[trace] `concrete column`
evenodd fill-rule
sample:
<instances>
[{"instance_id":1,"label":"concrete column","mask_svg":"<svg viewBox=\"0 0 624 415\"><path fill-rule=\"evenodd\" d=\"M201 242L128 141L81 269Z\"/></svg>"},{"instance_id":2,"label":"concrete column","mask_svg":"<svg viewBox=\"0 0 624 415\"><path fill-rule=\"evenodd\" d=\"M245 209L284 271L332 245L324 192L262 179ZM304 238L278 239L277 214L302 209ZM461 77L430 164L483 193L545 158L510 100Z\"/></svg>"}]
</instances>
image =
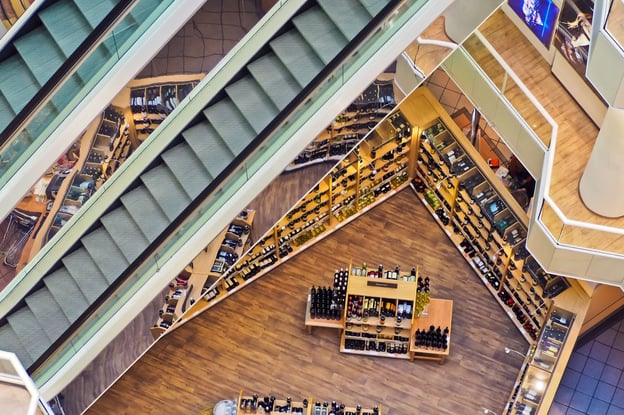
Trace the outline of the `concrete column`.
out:
<instances>
[{"instance_id":1,"label":"concrete column","mask_svg":"<svg viewBox=\"0 0 624 415\"><path fill-rule=\"evenodd\" d=\"M624 109L609 107L603 122L589 160L579 183L579 190L581 198L586 206L596 214L608 217L617 217L624 216Z\"/></svg>"}]
</instances>

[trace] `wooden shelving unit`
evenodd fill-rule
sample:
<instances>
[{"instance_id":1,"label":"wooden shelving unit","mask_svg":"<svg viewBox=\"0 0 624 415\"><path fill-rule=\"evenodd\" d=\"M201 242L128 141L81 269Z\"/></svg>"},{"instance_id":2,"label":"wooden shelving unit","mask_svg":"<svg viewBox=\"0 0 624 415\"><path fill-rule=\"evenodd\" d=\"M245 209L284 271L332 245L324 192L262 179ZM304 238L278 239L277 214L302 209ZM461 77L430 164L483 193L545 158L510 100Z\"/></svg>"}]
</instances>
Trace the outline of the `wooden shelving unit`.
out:
<instances>
[{"instance_id":1,"label":"wooden shelving unit","mask_svg":"<svg viewBox=\"0 0 624 415\"><path fill-rule=\"evenodd\" d=\"M382 415L382 406L378 405L372 408L366 407L362 407L361 405L349 406L339 401L333 400L334 401L319 400L312 397L306 397L299 400L293 399L289 397L279 399L274 396L261 396L258 394L249 395L241 391L236 402L237 409L237 413L259 413L273 415L281 413L286 413L308 415L329 415L341 409L345 415Z\"/></svg>"},{"instance_id":2,"label":"wooden shelving unit","mask_svg":"<svg viewBox=\"0 0 624 415\"><path fill-rule=\"evenodd\" d=\"M222 230L219 234L170 284L170 292L163 307L159 313L159 318L155 325L150 328L153 337L157 338L179 320L181 316L217 282L229 266L224 255L234 255L235 258L239 258L247 248L250 242L251 229L256 212L252 210L247 210L232 221L228 227Z\"/></svg>"},{"instance_id":3,"label":"wooden shelving unit","mask_svg":"<svg viewBox=\"0 0 624 415\"><path fill-rule=\"evenodd\" d=\"M358 97L349 107L335 117L334 121L322 132L295 158L286 169L288 171L319 163L331 161L340 161L381 121L395 108L396 104L392 80L388 80L382 75L365 90Z\"/></svg>"},{"instance_id":4,"label":"wooden shelving unit","mask_svg":"<svg viewBox=\"0 0 624 415\"><path fill-rule=\"evenodd\" d=\"M405 359L411 359L410 344L417 292L417 283L413 281L357 276L350 274L347 289L347 305L345 309L345 323L344 330L341 335L340 351L344 353L360 354L378 357L389 357Z\"/></svg>"},{"instance_id":5,"label":"wooden shelving unit","mask_svg":"<svg viewBox=\"0 0 624 415\"><path fill-rule=\"evenodd\" d=\"M414 320L412 327L411 334L410 350L413 359L435 360L442 364L450 352L450 346L452 322L453 300L432 298L426 308L425 312ZM429 347L417 346L414 341L415 334L417 330L429 330L432 326L443 330L448 329L446 336L448 347L444 348Z\"/></svg>"},{"instance_id":6,"label":"wooden shelving unit","mask_svg":"<svg viewBox=\"0 0 624 415\"><path fill-rule=\"evenodd\" d=\"M426 89L421 89L411 97L411 105L429 109L427 118L421 118L423 128L420 137L418 158L414 166L416 180L411 184L426 207L521 332L529 343L536 340L552 302L551 297L570 286L564 278L545 273L525 248L528 218L524 211L511 195L509 191L480 156L460 130Z\"/></svg>"},{"instance_id":7,"label":"wooden shelving unit","mask_svg":"<svg viewBox=\"0 0 624 415\"><path fill-rule=\"evenodd\" d=\"M132 120L136 133L137 138L141 143L150 135L191 91L200 81L192 79L188 81L159 83L132 88L130 92L130 110L132 113Z\"/></svg>"}]
</instances>

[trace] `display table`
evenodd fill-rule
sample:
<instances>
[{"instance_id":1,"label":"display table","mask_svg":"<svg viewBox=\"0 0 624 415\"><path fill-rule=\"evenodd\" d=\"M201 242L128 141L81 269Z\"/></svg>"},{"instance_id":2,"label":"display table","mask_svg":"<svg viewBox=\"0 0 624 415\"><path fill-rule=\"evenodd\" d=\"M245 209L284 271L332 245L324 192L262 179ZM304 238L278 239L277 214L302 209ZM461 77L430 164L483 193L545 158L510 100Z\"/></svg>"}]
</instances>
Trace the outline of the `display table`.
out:
<instances>
[{"instance_id":1,"label":"display table","mask_svg":"<svg viewBox=\"0 0 624 415\"><path fill-rule=\"evenodd\" d=\"M450 351L450 344L452 316L453 300L437 299L432 298L425 310L422 316L415 318L412 327L410 347L413 359L438 360L441 365L444 362ZM428 330L431 326L440 327L443 329L448 327L449 331L447 335L448 347L444 350L423 347L415 345L414 338L416 330Z\"/></svg>"},{"instance_id":2,"label":"display table","mask_svg":"<svg viewBox=\"0 0 624 415\"><path fill-rule=\"evenodd\" d=\"M344 328L344 315L338 320L334 320L319 318L311 318L310 312L311 302L311 295L312 294L308 293L305 316L305 324L307 332L310 334L312 333L313 327L318 327L331 328L341 330Z\"/></svg>"}]
</instances>

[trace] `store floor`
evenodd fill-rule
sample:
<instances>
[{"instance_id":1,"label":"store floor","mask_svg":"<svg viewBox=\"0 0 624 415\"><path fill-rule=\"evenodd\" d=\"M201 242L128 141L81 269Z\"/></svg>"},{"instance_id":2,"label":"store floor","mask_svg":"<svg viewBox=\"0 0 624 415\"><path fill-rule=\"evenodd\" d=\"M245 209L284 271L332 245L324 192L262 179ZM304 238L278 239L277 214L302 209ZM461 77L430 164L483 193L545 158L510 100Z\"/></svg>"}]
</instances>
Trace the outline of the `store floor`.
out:
<instances>
[{"instance_id":1,"label":"store floor","mask_svg":"<svg viewBox=\"0 0 624 415\"><path fill-rule=\"evenodd\" d=\"M86 412L90 414L121 414L174 412L188 414L196 413L220 400L234 397L241 391L297 397L312 396L321 400L342 400L363 405L382 404L384 415L439 414L462 414L483 413L483 407L501 412L509 395L521 364L521 359L504 353L504 347L525 351L529 346L500 307L434 221L411 190L407 189L285 263L263 278L162 338ZM444 365L428 361L410 361L340 354L338 332L327 329L316 329L312 335L307 334L303 324L306 295L311 285L330 284L334 269L348 266L350 260L359 263L411 266L419 264L420 272L432 276L432 297L454 299L453 331L450 343L450 356Z\"/></svg>"},{"instance_id":2,"label":"store floor","mask_svg":"<svg viewBox=\"0 0 624 415\"><path fill-rule=\"evenodd\" d=\"M548 415L624 415L624 312L620 312L616 317L606 322L605 327L590 338L582 341L572 354Z\"/></svg>"}]
</instances>

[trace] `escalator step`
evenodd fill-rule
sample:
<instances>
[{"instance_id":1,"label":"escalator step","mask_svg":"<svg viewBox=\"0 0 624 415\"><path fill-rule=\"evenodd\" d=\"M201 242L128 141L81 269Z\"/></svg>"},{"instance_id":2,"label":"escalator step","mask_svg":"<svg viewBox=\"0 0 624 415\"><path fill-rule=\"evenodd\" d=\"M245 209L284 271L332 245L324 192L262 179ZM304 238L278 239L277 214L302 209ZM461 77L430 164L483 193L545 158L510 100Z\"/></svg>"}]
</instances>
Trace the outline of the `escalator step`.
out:
<instances>
[{"instance_id":1,"label":"escalator step","mask_svg":"<svg viewBox=\"0 0 624 415\"><path fill-rule=\"evenodd\" d=\"M91 26L94 29L114 7L120 0L100 0L96 1L90 0L74 0L74 2Z\"/></svg>"},{"instance_id":2,"label":"escalator step","mask_svg":"<svg viewBox=\"0 0 624 415\"><path fill-rule=\"evenodd\" d=\"M43 280L46 286L67 318L72 323L77 320L88 307L88 302L73 278L69 274L65 268L61 268L46 276Z\"/></svg>"},{"instance_id":3,"label":"escalator step","mask_svg":"<svg viewBox=\"0 0 624 415\"><path fill-rule=\"evenodd\" d=\"M295 29L287 32L271 42L270 45L274 52L301 86L304 87L322 70L324 66L322 62L311 47L299 33Z\"/></svg>"},{"instance_id":4,"label":"escalator step","mask_svg":"<svg viewBox=\"0 0 624 415\"><path fill-rule=\"evenodd\" d=\"M347 40L338 28L325 13L320 7L314 7L293 18L293 23L306 41L325 64L329 63L344 47L348 43Z\"/></svg>"},{"instance_id":5,"label":"escalator step","mask_svg":"<svg viewBox=\"0 0 624 415\"><path fill-rule=\"evenodd\" d=\"M94 261L89 254L84 248L80 248L63 257L62 261L68 272L76 282L81 291L90 304L94 302L108 287L109 285Z\"/></svg>"},{"instance_id":6,"label":"escalator step","mask_svg":"<svg viewBox=\"0 0 624 415\"><path fill-rule=\"evenodd\" d=\"M191 148L187 143L181 143L161 154L161 157L175 176L191 199L196 198L208 185L212 181L212 177L207 171Z\"/></svg>"},{"instance_id":7,"label":"escalator step","mask_svg":"<svg viewBox=\"0 0 624 415\"><path fill-rule=\"evenodd\" d=\"M370 15L374 17L375 16L388 4L390 0L360 0L360 2L366 9Z\"/></svg>"},{"instance_id":8,"label":"escalator step","mask_svg":"<svg viewBox=\"0 0 624 415\"><path fill-rule=\"evenodd\" d=\"M81 242L101 271L104 276L111 285L117 278L127 267L129 263L118 246L104 227L99 227L89 233L81 238Z\"/></svg>"},{"instance_id":9,"label":"escalator step","mask_svg":"<svg viewBox=\"0 0 624 415\"><path fill-rule=\"evenodd\" d=\"M117 247L122 253L129 263L135 260L145 249L148 245L148 241L142 233L140 229L129 213L124 207L120 206L107 214L100 218L100 220L114 241Z\"/></svg>"},{"instance_id":10,"label":"escalator step","mask_svg":"<svg viewBox=\"0 0 624 415\"><path fill-rule=\"evenodd\" d=\"M229 164L234 158L234 156L222 139L209 122L205 120L183 131L182 135L193 151L213 178L216 178Z\"/></svg>"},{"instance_id":11,"label":"escalator step","mask_svg":"<svg viewBox=\"0 0 624 415\"><path fill-rule=\"evenodd\" d=\"M33 293L25 297L25 301L47 335L51 339L57 339L69 328L70 323L60 307L48 289L44 286Z\"/></svg>"},{"instance_id":12,"label":"escalator step","mask_svg":"<svg viewBox=\"0 0 624 415\"><path fill-rule=\"evenodd\" d=\"M264 92L255 80L250 76L246 76L226 88L226 92L239 111L254 129L256 133L260 133L275 117L279 112L270 99Z\"/></svg>"},{"instance_id":13,"label":"escalator step","mask_svg":"<svg viewBox=\"0 0 624 415\"><path fill-rule=\"evenodd\" d=\"M339 1L331 0L317 0L317 1L329 17L345 36L348 40L352 40L366 25L371 19L370 15L361 3L357 0L343 0Z\"/></svg>"},{"instance_id":14,"label":"escalator step","mask_svg":"<svg viewBox=\"0 0 624 415\"><path fill-rule=\"evenodd\" d=\"M0 350L9 351L15 353L24 367L29 367L34 361L21 343L16 334L8 323L0 327Z\"/></svg>"},{"instance_id":15,"label":"escalator step","mask_svg":"<svg viewBox=\"0 0 624 415\"><path fill-rule=\"evenodd\" d=\"M170 221L158 205L148 190L145 186L140 186L121 196L121 201L150 243L157 238L161 233L170 223Z\"/></svg>"},{"instance_id":16,"label":"escalator step","mask_svg":"<svg viewBox=\"0 0 624 415\"><path fill-rule=\"evenodd\" d=\"M41 88L36 79L20 56L16 54L8 58L0 63L0 90L15 113L18 113L37 92Z\"/></svg>"},{"instance_id":17,"label":"escalator step","mask_svg":"<svg viewBox=\"0 0 624 415\"><path fill-rule=\"evenodd\" d=\"M256 133L229 98L225 98L209 107L203 111L206 117L234 155L239 155L248 144L256 137Z\"/></svg>"},{"instance_id":18,"label":"escalator step","mask_svg":"<svg viewBox=\"0 0 624 415\"><path fill-rule=\"evenodd\" d=\"M85 40L92 30L87 20L75 4L70 2L57 2L48 7L41 10L38 14L43 23L66 57L69 57L84 40Z\"/></svg>"},{"instance_id":19,"label":"escalator step","mask_svg":"<svg viewBox=\"0 0 624 415\"><path fill-rule=\"evenodd\" d=\"M158 205L169 219L172 222L191 201L170 169L163 163L141 175L141 180L152 195Z\"/></svg>"},{"instance_id":20,"label":"escalator step","mask_svg":"<svg viewBox=\"0 0 624 415\"><path fill-rule=\"evenodd\" d=\"M266 94L268 95L279 110L284 109L301 90L302 88L274 53L270 53L257 59L248 66L248 70L256 80Z\"/></svg>"},{"instance_id":21,"label":"escalator step","mask_svg":"<svg viewBox=\"0 0 624 415\"><path fill-rule=\"evenodd\" d=\"M43 328L29 307L23 307L8 315L7 319L9 323L19 340L33 360L37 359L45 352L52 342L43 329Z\"/></svg>"}]
</instances>

